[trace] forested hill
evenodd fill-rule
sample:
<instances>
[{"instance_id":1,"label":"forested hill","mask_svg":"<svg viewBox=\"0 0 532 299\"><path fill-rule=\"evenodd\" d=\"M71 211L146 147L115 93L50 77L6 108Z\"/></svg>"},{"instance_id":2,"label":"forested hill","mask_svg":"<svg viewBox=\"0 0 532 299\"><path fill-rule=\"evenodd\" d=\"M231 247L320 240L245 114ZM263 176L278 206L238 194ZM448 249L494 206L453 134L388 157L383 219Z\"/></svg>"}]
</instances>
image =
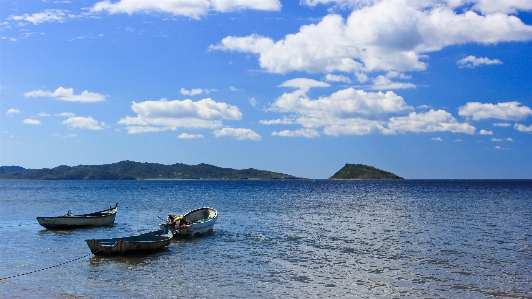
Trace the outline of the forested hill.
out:
<instances>
[{"instance_id":1,"label":"forested hill","mask_svg":"<svg viewBox=\"0 0 532 299\"><path fill-rule=\"evenodd\" d=\"M100 165L81 165L72 167L63 165L50 169L46 168L42 169L27 169L17 166L0 166L0 179L25 179L48 180L131 180L154 179L301 179L291 175L255 169L252 168L239 170L228 168L223 168L207 164L190 165L179 163L171 165L166 165L155 163L143 163L125 160L117 163Z\"/></svg>"},{"instance_id":2,"label":"forested hill","mask_svg":"<svg viewBox=\"0 0 532 299\"><path fill-rule=\"evenodd\" d=\"M390 172L385 171L378 169L374 167L361 164L347 164L337 172L331 177L329 179L382 179L404 179Z\"/></svg>"}]
</instances>

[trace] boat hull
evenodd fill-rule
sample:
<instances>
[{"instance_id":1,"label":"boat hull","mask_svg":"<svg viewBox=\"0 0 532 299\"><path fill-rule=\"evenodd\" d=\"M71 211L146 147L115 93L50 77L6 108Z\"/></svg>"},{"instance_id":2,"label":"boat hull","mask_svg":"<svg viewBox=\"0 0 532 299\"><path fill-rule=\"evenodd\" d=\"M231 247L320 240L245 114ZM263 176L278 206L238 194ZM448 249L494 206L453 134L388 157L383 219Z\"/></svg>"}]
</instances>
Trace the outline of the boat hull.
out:
<instances>
[{"instance_id":1,"label":"boat hull","mask_svg":"<svg viewBox=\"0 0 532 299\"><path fill-rule=\"evenodd\" d=\"M95 226L108 226L114 224L118 208L118 203L114 208L110 207L109 209L93 213L79 215L47 217L36 217L40 225L46 228L51 229L65 229L86 227Z\"/></svg>"},{"instance_id":2,"label":"boat hull","mask_svg":"<svg viewBox=\"0 0 532 299\"><path fill-rule=\"evenodd\" d=\"M172 232L168 230L160 230L142 234L140 235L106 239L93 239L85 240L92 253L96 255L115 255L138 254L142 254L156 252L162 250L171 243L172 236Z\"/></svg>"},{"instance_id":3,"label":"boat hull","mask_svg":"<svg viewBox=\"0 0 532 299\"><path fill-rule=\"evenodd\" d=\"M160 227L172 230L173 234L175 238L186 237L195 237L202 236L213 233L215 224L217 220L218 213L215 209L208 207L203 207L191 211L185 214L184 217L188 224L184 225L177 225L161 224Z\"/></svg>"}]
</instances>

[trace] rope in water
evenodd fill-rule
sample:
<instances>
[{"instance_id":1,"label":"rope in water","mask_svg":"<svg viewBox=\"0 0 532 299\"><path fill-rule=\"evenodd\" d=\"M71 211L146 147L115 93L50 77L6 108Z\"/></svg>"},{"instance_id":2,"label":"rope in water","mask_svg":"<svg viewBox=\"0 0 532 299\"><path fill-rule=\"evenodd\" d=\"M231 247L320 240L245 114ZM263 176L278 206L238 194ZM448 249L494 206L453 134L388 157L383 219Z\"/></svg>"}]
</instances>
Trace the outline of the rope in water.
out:
<instances>
[{"instance_id":1,"label":"rope in water","mask_svg":"<svg viewBox=\"0 0 532 299\"><path fill-rule=\"evenodd\" d=\"M0 278L0 281L9 279L22 276L39 272L45 270L57 267L76 261L87 257L103 250L106 249L105 247L101 249L92 253L74 259L61 263L47 267L40 269L28 272L18 274L18 275L9 276L9 277Z\"/></svg>"}]
</instances>

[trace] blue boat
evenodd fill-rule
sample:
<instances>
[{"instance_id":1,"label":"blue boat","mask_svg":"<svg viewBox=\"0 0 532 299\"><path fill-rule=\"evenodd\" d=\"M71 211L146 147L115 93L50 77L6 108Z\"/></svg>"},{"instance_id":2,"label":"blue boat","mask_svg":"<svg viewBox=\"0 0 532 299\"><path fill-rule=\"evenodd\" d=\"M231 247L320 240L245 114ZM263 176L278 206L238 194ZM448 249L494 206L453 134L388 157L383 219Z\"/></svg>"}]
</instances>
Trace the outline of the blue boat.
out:
<instances>
[{"instance_id":1,"label":"blue boat","mask_svg":"<svg viewBox=\"0 0 532 299\"><path fill-rule=\"evenodd\" d=\"M93 254L98 255L113 255L136 254L150 253L162 250L169 245L173 236L172 231L165 229L153 231L137 235L106 239L90 239L86 240L88 246Z\"/></svg>"}]
</instances>

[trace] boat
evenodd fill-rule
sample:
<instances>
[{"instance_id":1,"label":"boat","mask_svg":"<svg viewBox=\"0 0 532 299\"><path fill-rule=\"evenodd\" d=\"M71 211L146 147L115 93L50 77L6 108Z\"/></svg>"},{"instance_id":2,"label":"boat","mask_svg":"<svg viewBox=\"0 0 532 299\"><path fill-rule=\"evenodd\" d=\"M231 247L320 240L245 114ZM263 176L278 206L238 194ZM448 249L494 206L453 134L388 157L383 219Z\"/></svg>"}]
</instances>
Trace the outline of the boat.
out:
<instances>
[{"instance_id":1,"label":"boat","mask_svg":"<svg viewBox=\"0 0 532 299\"><path fill-rule=\"evenodd\" d=\"M113 224L118 210L118 203L116 203L115 207L110 206L109 209L104 210L87 214L73 215L70 210L65 215L52 217L37 217L39 224L44 227L50 229L57 229L74 228L96 226L105 226Z\"/></svg>"},{"instance_id":2,"label":"boat","mask_svg":"<svg viewBox=\"0 0 532 299\"><path fill-rule=\"evenodd\" d=\"M123 237L104 239L91 239L85 240L92 253L95 255L114 255L137 254L156 252L162 250L169 245L173 236L172 231L165 229L160 229L162 230L153 231L137 235Z\"/></svg>"},{"instance_id":3,"label":"boat","mask_svg":"<svg viewBox=\"0 0 532 299\"><path fill-rule=\"evenodd\" d=\"M202 236L213 232L213 228L218 216L218 212L214 208L208 207L202 207L190 211L183 215L175 216L177 215L168 215L166 222L160 225L160 227L171 230L175 238L176 237L189 237Z\"/></svg>"}]
</instances>

